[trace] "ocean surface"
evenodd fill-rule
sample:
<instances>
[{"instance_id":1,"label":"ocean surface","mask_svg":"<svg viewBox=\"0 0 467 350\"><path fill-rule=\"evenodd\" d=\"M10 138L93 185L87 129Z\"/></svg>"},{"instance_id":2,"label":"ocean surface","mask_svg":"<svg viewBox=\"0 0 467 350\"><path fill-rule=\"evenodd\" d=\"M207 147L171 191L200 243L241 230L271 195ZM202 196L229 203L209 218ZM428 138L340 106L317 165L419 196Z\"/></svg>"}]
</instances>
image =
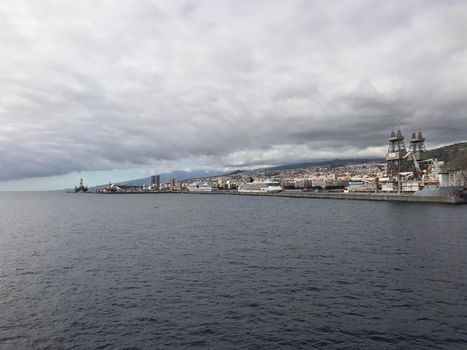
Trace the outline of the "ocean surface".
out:
<instances>
[{"instance_id":1,"label":"ocean surface","mask_svg":"<svg viewBox=\"0 0 467 350\"><path fill-rule=\"evenodd\" d=\"M343 349L467 349L467 206L260 197L192 194L146 194L118 195L50 193L0 193L0 349Z\"/></svg>"}]
</instances>

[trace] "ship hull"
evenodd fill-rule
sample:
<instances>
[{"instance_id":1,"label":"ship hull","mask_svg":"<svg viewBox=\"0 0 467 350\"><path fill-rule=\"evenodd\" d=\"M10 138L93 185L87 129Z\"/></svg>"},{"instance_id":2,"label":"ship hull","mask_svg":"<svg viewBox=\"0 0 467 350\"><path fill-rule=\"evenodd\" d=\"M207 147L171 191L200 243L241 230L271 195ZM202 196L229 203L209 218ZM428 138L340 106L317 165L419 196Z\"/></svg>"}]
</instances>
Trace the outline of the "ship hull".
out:
<instances>
[{"instance_id":1,"label":"ship hull","mask_svg":"<svg viewBox=\"0 0 467 350\"><path fill-rule=\"evenodd\" d=\"M414 196L427 197L462 197L463 193L463 187L461 186L447 186L443 187L437 186L425 186L423 189L414 193Z\"/></svg>"},{"instance_id":2,"label":"ship hull","mask_svg":"<svg viewBox=\"0 0 467 350\"><path fill-rule=\"evenodd\" d=\"M273 183L274 184L268 183L253 182L251 183L247 183L240 185L237 191L243 193L277 193L282 191L283 189L279 184Z\"/></svg>"}]
</instances>

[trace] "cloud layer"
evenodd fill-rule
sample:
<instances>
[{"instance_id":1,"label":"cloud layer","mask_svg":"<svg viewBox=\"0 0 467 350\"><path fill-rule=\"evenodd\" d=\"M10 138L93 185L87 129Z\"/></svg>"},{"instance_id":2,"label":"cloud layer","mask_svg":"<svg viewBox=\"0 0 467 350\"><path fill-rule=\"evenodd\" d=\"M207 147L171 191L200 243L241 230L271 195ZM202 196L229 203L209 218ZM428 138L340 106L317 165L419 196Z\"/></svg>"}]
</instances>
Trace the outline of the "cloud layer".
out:
<instances>
[{"instance_id":1,"label":"cloud layer","mask_svg":"<svg viewBox=\"0 0 467 350\"><path fill-rule=\"evenodd\" d=\"M157 167L158 162L185 159L204 159L206 166L219 167L264 164L338 157L382 156L390 128L401 127L406 134L421 127L432 145L467 139L467 3L463 1L288 1L208 1L52 0L39 2L18 0L0 3L0 123L0 180L66 174L71 172L136 167Z\"/></svg>"}]
</instances>

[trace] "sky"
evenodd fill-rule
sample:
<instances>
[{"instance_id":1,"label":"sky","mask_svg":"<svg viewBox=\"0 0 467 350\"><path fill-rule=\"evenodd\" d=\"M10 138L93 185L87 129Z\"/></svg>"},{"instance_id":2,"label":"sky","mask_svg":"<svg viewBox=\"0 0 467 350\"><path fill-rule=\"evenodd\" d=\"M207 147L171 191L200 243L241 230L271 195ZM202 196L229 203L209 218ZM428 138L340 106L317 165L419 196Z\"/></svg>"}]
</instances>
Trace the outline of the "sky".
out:
<instances>
[{"instance_id":1,"label":"sky","mask_svg":"<svg viewBox=\"0 0 467 350\"><path fill-rule=\"evenodd\" d=\"M399 127L408 139L413 131L422 130L430 147L467 140L467 1L395 0L388 1L238 0L157 1L147 0L16 0L0 2L0 190L57 189L77 185L81 176L91 185L142 177L174 170L217 169L223 171L322 159L385 156L389 131Z\"/></svg>"}]
</instances>

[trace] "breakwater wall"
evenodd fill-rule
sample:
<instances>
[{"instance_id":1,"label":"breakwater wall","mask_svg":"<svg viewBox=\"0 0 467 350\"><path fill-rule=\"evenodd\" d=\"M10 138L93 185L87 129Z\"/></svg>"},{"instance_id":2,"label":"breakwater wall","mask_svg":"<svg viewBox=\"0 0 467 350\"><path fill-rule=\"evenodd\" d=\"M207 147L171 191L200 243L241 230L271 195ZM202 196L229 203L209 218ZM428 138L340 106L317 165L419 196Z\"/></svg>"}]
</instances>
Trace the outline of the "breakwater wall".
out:
<instances>
[{"instance_id":1,"label":"breakwater wall","mask_svg":"<svg viewBox=\"0 0 467 350\"><path fill-rule=\"evenodd\" d=\"M453 196L447 197L429 197L415 196L412 194L399 194L377 193L344 193L322 192L309 192L287 191L276 193L264 193L258 192L253 193L230 191L214 191L210 192L179 192L186 194L227 195L254 196L282 197L297 198L333 199L336 200L355 200L378 201L408 202L425 203L458 204L467 204L465 198Z\"/></svg>"},{"instance_id":2,"label":"breakwater wall","mask_svg":"<svg viewBox=\"0 0 467 350\"><path fill-rule=\"evenodd\" d=\"M182 194L191 195L195 194L210 195L226 195L249 196L277 197L298 198L326 199L343 200L355 200L378 201L407 202L420 203L433 203L457 205L458 204L467 204L467 198L455 196L437 197L431 197L415 196L412 194L405 194L373 193L352 193L320 192L311 192L285 191L277 193L247 192L227 191L219 190L208 192L197 191L175 192L142 192L138 191L132 192L89 192L87 193L102 194L160 194Z\"/></svg>"}]
</instances>

